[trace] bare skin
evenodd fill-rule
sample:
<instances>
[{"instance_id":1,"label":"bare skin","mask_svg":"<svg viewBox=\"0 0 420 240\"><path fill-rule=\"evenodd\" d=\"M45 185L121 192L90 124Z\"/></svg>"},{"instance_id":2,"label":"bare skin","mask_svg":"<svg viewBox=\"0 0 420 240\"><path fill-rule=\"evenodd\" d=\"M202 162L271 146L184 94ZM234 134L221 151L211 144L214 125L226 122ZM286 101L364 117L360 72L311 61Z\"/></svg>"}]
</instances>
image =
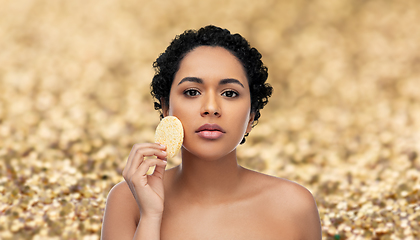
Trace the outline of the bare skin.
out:
<instances>
[{"instance_id":1,"label":"bare skin","mask_svg":"<svg viewBox=\"0 0 420 240\"><path fill-rule=\"evenodd\" d=\"M161 229L161 239L321 239L319 219L315 204L311 195L307 190L300 186L287 180L266 176L240 167L241 176L243 180L235 195L235 199L228 199L228 196L221 196L221 199L212 198L208 199L195 197L190 200L191 193L177 194L174 182L177 177L180 166L166 171L164 183L165 188L173 190L165 192L165 209ZM121 209L108 217L121 223L122 227L114 226L122 232L127 233L127 238L123 238L120 233L116 239L132 239L140 218L138 207L126 183L122 182L114 187L113 191L125 202L116 207Z\"/></svg>"},{"instance_id":2,"label":"bare skin","mask_svg":"<svg viewBox=\"0 0 420 240\"><path fill-rule=\"evenodd\" d=\"M297 184L284 179L269 176L246 169L238 165L236 155L236 148L245 133L251 131L254 116L250 111L250 95L246 75L240 62L228 51L219 47L205 47L201 46L188 53L182 61L172 85L169 106L164 106L164 115L178 116L184 126L184 143L182 149L182 164L174 168L165 171L165 146L152 143L136 144L130 153L123 175L125 180L114 187L109 194L106 207L102 232L102 239L272 239L321 239L320 221L315 202L309 191ZM216 124L222 129L216 136L211 133L197 131L205 123ZM153 175L145 175L149 166L157 166ZM156 156L156 159L145 159L146 156Z\"/></svg>"}]
</instances>

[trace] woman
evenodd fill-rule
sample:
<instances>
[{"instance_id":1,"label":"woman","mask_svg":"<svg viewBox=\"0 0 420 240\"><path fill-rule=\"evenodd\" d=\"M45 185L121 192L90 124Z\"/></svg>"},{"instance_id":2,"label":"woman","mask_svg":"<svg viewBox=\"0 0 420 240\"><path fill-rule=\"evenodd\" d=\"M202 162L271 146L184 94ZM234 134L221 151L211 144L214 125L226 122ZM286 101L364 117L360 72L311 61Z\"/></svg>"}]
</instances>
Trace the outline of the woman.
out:
<instances>
[{"instance_id":1,"label":"woman","mask_svg":"<svg viewBox=\"0 0 420 240\"><path fill-rule=\"evenodd\" d=\"M260 116L260 111L267 102L272 90L271 86L265 83L268 75L267 68L261 63L261 56L255 48L251 48L246 40L238 34L233 35L227 30L212 26L208 26L196 31L187 31L175 38L167 49L154 63L156 71L152 84L152 94L156 99L155 108L160 111L162 117L171 115L179 118L184 128L184 142L181 150L182 163L178 166L165 171L166 161L165 147L155 143L135 144L130 153L123 175L125 180L113 187L108 196L102 231L102 239L300 239L321 239L320 221L315 202L310 192L303 187L287 180L258 173L237 165L236 147L243 142ZM151 166L156 166L154 173L150 175L145 174ZM147 156L157 157L144 159Z\"/></svg>"}]
</instances>

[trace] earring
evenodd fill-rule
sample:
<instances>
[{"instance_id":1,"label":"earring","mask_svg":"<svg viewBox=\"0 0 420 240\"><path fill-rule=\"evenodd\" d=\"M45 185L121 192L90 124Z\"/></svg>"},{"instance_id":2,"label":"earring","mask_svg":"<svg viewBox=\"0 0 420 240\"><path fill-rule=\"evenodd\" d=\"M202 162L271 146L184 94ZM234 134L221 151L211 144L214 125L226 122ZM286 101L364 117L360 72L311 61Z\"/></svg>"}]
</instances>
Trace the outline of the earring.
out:
<instances>
[{"instance_id":1,"label":"earring","mask_svg":"<svg viewBox=\"0 0 420 240\"><path fill-rule=\"evenodd\" d=\"M248 133L246 133L243 138L240 144L241 144L241 145L245 143L246 139L244 138L246 137L250 134Z\"/></svg>"}]
</instances>

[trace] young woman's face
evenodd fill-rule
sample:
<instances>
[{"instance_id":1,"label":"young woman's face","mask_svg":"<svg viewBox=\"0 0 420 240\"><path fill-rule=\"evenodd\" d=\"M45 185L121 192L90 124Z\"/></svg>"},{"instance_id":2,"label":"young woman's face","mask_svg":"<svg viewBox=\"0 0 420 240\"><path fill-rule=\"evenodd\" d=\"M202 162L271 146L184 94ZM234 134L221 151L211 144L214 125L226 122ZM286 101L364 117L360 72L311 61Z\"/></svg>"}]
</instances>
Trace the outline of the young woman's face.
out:
<instances>
[{"instance_id":1,"label":"young woman's face","mask_svg":"<svg viewBox=\"0 0 420 240\"><path fill-rule=\"evenodd\" d=\"M169 109L164 107L164 114L178 117L184 126L184 140L183 147L192 154L203 159L217 159L226 155L234 150L241 141L245 133L251 131L253 116L250 111L250 92L245 71L239 60L227 50L221 47L200 46L187 54L181 62L178 71L175 75L170 94Z\"/></svg>"}]
</instances>

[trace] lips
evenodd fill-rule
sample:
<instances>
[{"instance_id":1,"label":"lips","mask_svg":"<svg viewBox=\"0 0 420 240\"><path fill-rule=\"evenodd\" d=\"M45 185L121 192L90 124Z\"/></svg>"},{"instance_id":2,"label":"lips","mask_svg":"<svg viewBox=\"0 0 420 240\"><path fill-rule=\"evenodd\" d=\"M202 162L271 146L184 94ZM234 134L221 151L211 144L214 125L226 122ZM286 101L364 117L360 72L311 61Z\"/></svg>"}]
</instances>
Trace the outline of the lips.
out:
<instances>
[{"instance_id":1,"label":"lips","mask_svg":"<svg viewBox=\"0 0 420 240\"><path fill-rule=\"evenodd\" d=\"M207 139L214 140L219 138L222 137L225 132L219 125L215 124L205 124L196 130L196 133L201 137Z\"/></svg>"}]
</instances>

